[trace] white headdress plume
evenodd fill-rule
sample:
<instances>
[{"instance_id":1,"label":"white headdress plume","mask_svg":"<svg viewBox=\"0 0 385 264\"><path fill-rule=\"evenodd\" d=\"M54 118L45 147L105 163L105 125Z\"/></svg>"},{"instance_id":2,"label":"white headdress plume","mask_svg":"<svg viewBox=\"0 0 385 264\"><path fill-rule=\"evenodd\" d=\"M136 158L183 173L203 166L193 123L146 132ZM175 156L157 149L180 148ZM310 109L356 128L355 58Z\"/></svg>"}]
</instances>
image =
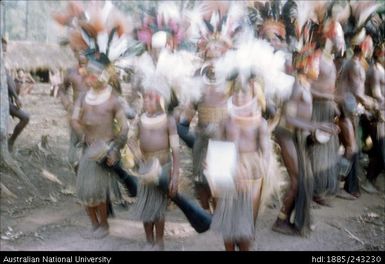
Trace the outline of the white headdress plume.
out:
<instances>
[{"instance_id":1,"label":"white headdress plume","mask_svg":"<svg viewBox=\"0 0 385 264\"><path fill-rule=\"evenodd\" d=\"M171 90L165 77L158 73L154 72L152 73L148 73L146 74L144 80L143 78L142 86L144 91L155 91L167 102L171 101L170 100L171 94Z\"/></svg>"},{"instance_id":2,"label":"white headdress plume","mask_svg":"<svg viewBox=\"0 0 385 264\"><path fill-rule=\"evenodd\" d=\"M201 59L193 53L184 50L180 50L172 52L169 49L163 48L160 53L157 62L154 62L153 58L147 53L142 54L141 56L127 62L128 63L132 63L144 89L148 88L152 85L155 90L159 89L160 92L168 104L170 99L171 91L173 91L181 103L188 102L193 102L198 101L201 95L201 82L199 78L194 78L194 74L201 65ZM165 83L158 87L156 87L159 82Z\"/></svg>"},{"instance_id":3,"label":"white headdress plume","mask_svg":"<svg viewBox=\"0 0 385 264\"><path fill-rule=\"evenodd\" d=\"M195 101L199 100L201 93L201 85L198 78L194 78L195 72L200 68L202 61L197 55L188 51L184 50L180 50L171 52L165 48L160 54L156 68L156 72L164 76L171 87L180 101L184 102L189 101Z\"/></svg>"},{"instance_id":4,"label":"white headdress plume","mask_svg":"<svg viewBox=\"0 0 385 264\"><path fill-rule=\"evenodd\" d=\"M230 36L232 39L234 36L234 34L236 34L238 30L242 28L243 24L246 23L245 15L246 13L246 3L244 2L238 1L240 2L232 2L229 8L227 15L227 17L222 27L221 33L222 37Z\"/></svg>"},{"instance_id":5,"label":"white headdress plume","mask_svg":"<svg viewBox=\"0 0 385 264\"><path fill-rule=\"evenodd\" d=\"M215 72L218 77L223 80L227 78L236 71L241 82L245 85L250 76L254 75L263 82L265 98L273 100L284 100L290 96L294 79L292 76L285 74L284 70L285 66L285 56L283 52L274 52L274 48L265 40L255 39L250 36L241 40L237 50L227 52L226 54L215 63Z\"/></svg>"},{"instance_id":6,"label":"white headdress plume","mask_svg":"<svg viewBox=\"0 0 385 264\"><path fill-rule=\"evenodd\" d=\"M188 20L188 25L186 34L188 35L190 40L195 43L197 43L201 37L205 38L208 34L208 30L203 20L203 11L202 5L197 5L192 8L188 8L184 9L184 15L186 19L187 22Z\"/></svg>"},{"instance_id":7,"label":"white headdress plume","mask_svg":"<svg viewBox=\"0 0 385 264\"><path fill-rule=\"evenodd\" d=\"M310 1L296 1L297 7L297 24L299 32L297 33L301 33L303 27L308 20L314 17L315 17L314 9L316 5L316 2Z\"/></svg>"},{"instance_id":8,"label":"white headdress plume","mask_svg":"<svg viewBox=\"0 0 385 264\"><path fill-rule=\"evenodd\" d=\"M159 3L157 11L158 17L157 15L158 22L158 26L163 25L161 24L168 25L171 23L180 23L181 20L180 9L176 4L175 2L171 1L164 1L160 3Z\"/></svg>"}]
</instances>

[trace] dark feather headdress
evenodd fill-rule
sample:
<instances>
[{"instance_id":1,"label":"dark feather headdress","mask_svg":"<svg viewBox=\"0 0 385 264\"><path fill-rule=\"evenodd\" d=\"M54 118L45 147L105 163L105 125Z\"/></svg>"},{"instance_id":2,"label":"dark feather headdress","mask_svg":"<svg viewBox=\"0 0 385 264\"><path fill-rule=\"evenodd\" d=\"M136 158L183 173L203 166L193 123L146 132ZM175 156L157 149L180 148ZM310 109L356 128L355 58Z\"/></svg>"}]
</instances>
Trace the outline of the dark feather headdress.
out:
<instances>
[{"instance_id":1,"label":"dark feather headdress","mask_svg":"<svg viewBox=\"0 0 385 264\"><path fill-rule=\"evenodd\" d=\"M236 38L243 29L247 19L244 16L246 8L245 3L241 2L217 1L208 1L206 2L201 2L191 10L186 11L187 22L189 25L188 32L188 36L195 44L199 53L204 57L216 57L210 54L215 50L220 52L213 52L215 53L222 54L235 45L236 45Z\"/></svg>"},{"instance_id":2,"label":"dark feather headdress","mask_svg":"<svg viewBox=\"0 0 385 264\"><path fill-rule=\"evenodd\" d=\"M97 1L90 1L86 9L78 2L73 1L68 4L66 11L60 13L56 13L52 16L58 23L69 27L68 32L68 42L73 49L85 55L88 60L88 68L100 73L103 79L108 80L114 70L114 65L125 53L129 47L129 34L131 32L125 17L120 11L115 8L111 1L105 1L104 3Z\"/></svg>"},{"instance_id":3,"label":"dark feather headdress","mask_svg":"<svg viewBox=\"0 0 385 264\"><path fill-rule=\"evenodd\" d=\"M249 23L253 25L257 35L263 38L270 38L273 36L275 36L282 40L286 40L286 30L284 22L282 19L282 11L283 6L281 0L275 0L271 1L251 1L248 10Z\"/></svg>"}]
</instances>

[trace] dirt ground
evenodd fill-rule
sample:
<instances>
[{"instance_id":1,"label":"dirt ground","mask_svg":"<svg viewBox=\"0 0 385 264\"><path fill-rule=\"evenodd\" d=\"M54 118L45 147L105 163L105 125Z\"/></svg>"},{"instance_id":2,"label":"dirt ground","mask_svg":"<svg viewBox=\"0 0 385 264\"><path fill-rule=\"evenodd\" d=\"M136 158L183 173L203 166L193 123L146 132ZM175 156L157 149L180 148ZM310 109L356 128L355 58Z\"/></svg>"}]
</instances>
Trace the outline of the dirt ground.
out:
<instances>
[{"instance_id":1,"label":"dirt ground","mask_svg":"<svg viewBox=\"0 0 385 264\"><path fill-rule=\"evenodd\" d=\"M74 190L76 177L67 162L67 155L69 138L67 117L59 99L49 96L49 86L45 84L38 84L30 95L23 97L24 109L31 114L31 121L16 142L14 157L19 163L22 169L39 191L33 195L28 193L29 186L25 186L14 176L6 171L2 171L2 182L15 196L8 194L2 186L1 197L1 251L141 251L145 242L144 230L141 223L131 220L127 208L114 204L116 216L110 219L110 235L100 240L85 240L79 234L88 224L88 219L83 209L76 201ZM278 213L279 208L268 208L259 216L256 233L256 238L251 250L260 251L385 251L384 175L382 174L376 183L382 192L375 194L368 194L363 191L359 199L352 201L337 199L333 200L332 207L324 207L312 210L315 228L308 238L290 237L272 232L271 227ZM165 232L165 249L171 251L223 251L224 247L220 236L210 231L200 234L195 232L179 209L171 205L167 212ZM191 170L191 152L182 145L182 190L191 196L187 178ZM16 121L11 121L12 127Z\"/></svg>"}]
</instances>

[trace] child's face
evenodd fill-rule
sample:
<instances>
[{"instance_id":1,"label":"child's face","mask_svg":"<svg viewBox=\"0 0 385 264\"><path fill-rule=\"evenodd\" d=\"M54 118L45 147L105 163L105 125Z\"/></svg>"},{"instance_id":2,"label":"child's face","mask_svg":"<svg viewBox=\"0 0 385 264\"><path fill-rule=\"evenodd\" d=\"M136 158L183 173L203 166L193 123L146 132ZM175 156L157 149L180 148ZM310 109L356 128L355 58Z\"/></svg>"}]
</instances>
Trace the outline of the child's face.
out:
<instances>
[{"instance_id":1,"label":"child's face","mask_svg":"<svg viewBox=\"0 0 385 264\"><path fill-rule=\"evenodd\" d=\"M154 91L148 91L144 93L143 103L145 112L151 113L155 113L157 112L159 108L159 104L160 96Z\"/></svg>"},{"instance_id":2,"label":"child's face","mask_svg":"<svg viewBox=\"0 0 385 264\"><path fill-rule=\"evenodd\" d=\"M102 89L105 85L105 83L100 81L99 79L99 75L95 73L88 71L86 74L86 76L85 81L88 86L93 88L97 90Z\"/></svg>"},{"instance_id":3,"label":"child's face","mask_svg":"<svg viewBox=\"0 0 385 264\"><path fill-rule=\"evenodd\" d=\"M241 88L240 83L238 82L236 82L236 86L238 86L236 90L233 95L233 104L237 106L241 106L244 105L249 102L253 99L252 89L252 83L250 82L248 83L248 87L246 88Z\"/></svg>"}]
</instances>

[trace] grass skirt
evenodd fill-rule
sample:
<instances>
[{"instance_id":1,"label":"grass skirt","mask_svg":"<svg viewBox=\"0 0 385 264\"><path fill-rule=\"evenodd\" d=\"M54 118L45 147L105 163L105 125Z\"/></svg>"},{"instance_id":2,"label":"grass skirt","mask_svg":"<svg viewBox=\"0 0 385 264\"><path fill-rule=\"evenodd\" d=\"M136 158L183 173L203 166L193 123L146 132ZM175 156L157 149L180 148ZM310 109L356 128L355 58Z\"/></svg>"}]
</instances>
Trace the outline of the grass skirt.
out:
<instances>
[{"instance_id":1,"label":"grass skirt","mask_svg":"<svg viewBox=\"0 0 385 264\"><path fill-rule=\"evenodd\" d=\"M79 200L81 204L88 206L96 206L101 203L106 202L107 196L114 176L112 172L104 168L95 161L88 158L86 154L87 150L86 148L83 155L80 160L77 178L76 181L76 193Z\"/></svg>"},{"instance_id":2,"label":"grass skirt","mask_svg":"<svg viewBox=\"0 0 385 264\"><path fill-rule=\"evenodd\" d=\"M144 184L140 183L139 186L137 197L135 204L130 208L129 213L135 220L139 220L143 222L153 222L164 218L168 200L167 196L157 185L153 184ZM171 163L166 163L162 168L162 172L160 177L169 179L171 170Z\"/></svg>"}]
</instances>

